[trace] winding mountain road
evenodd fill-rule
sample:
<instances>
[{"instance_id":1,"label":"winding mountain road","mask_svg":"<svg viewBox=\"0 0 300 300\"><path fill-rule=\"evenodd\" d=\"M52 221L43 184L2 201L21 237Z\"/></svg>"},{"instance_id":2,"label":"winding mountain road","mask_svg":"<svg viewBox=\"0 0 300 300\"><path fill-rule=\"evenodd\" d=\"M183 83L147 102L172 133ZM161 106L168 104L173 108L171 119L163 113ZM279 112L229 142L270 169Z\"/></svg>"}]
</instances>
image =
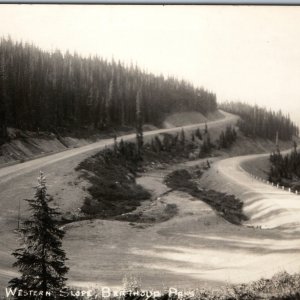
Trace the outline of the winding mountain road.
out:
<instances>
[{"instance_id":1,"label":"winding mountain road","mask_svg":"<svg viewBox=\"0 0 300 300\"><path fill-rule=\"evenodd\" d=\"M60 162L84 154L90 155L92 151L93 152L98 151L104 148L104 147L113 145L114 142L112 138L108 139L105 139L98 142L92 143L88 145L77 148L71 149L65 151L50 155L40 158L35 159L22 163L2 168L0 168L0 188L4 183L17 177L31 172L35 170L42 169L52 164L58 164L57 166L59 167ZM204 129L205 123L201 123L199 124L194 124L180 127L156 130L144 132L144 137L150 137L162 133L166 133L179 132L183 128L186 130L190 130L196 128ZM213 121L208 122L210 128L224 126L229 123L233 123L239 118L236 116L222 111L224 118ZM119 136L125 141L132 140L135 138L135 134L128 134L130 135ZM0 190L0 197L1 195L1 188Z\"/></svg>"},{"instance_id":2,"label":"winding mountain road","mask_svg":"<svg viewBox=\"0 0 300 300\"><path fill-rule=\"evenodd\" d=\"M14 260L11 254L18 244L16 236L13 232L16 228L18 223L18 212L20 207L21 215L21 219L27 214L27 205L24 200L32 197L33 193L32 187L36 186L36 179L40 169L46 174L48 190L50 194L54 196L56 203L62 210L67 211L75 207L80 208L83 200L87 194L83 190L78 182L77 174L74 170L79 163L86 158L96 153L105 147L113 145L113 139L104 139L104 140L81 147L68 150L6 167L0 168L0 254L0 289L6 285L8 279L12 277L16 273L11 266ZM195 128L204 128L205 124L201 123L181 127L144 132L145 139L160 133L173 132L179 132L183 127L186 131ZM236 123L238 117L222 111L224 118L214 121L208 122L209 128L219 127L222 128L228 124ZM120 137L125 141L132 140L136 137L134 133Z\"/></svg>"},{"instance_id":3,"label":"winding mountain road","mask_svg":"<svg viewBox=\"0 0 300 300\"><path fill-rule=\"evenodd\" d=\"M281 270L292 272L299 270L300 260L298 248L300 241L297 229L299 224L298 217L300 213L300 197L258 181L245 172L241 165L244 161L254 159L263 155L249 155L216 161L212 164L212 168L202 176L201 180L205 187L237 195L245 204L245 212L250 218L247 224L252 227L234 225L227 222L203 202L176 191L158 198L150 206L150 212L157 206L176 205L179 213L168 221L149 226L109 220L100 220L76 222L68 225L64 244L71 268L69 273L70 284L80 286L119 286L125 273L141 274L145 287L161 287L162 284L183 287L195 287L201 284L213 286L228 283L244 282L265 276L269 277ZM16 165L0 169L0 197L1 201L0 220L0 288L4 288L9 279L17 274L11 267L14 260L9 253L18 245L13 231L17 225L18 208L21 199L32 197L32 188L35 184L35 178L41 169L46 173L49 192L58 202L59 206L67 211L71 208L80 207L85 196L80 183L76 182L77 175L74 169L80 161L102 149L113 144L113 139L107 139L82 147L69 150ZM146 188L159 190L162 195L166 188L159 176L146 176L139 179ZM226 118L209 123L209 128L222 127L235 122L238 117L224 113ZM145 132L145 138L159 133L179 131L182 127ZM187 130L198 127L203 128L205 124L197 124L183 127ZM125 140L134 139L135 134L121 137ZM21 200L21 213L25 215L24 204Z\"/></svg>"}]
</instances>

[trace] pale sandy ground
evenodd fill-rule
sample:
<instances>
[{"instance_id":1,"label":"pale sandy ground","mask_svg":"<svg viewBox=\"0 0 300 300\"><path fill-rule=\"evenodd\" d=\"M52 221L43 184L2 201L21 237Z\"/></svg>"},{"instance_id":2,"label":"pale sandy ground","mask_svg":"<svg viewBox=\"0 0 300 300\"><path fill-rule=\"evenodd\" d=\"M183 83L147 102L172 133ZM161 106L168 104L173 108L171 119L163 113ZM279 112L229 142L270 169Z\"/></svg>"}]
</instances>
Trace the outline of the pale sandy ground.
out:
<instances>
[{"instance_id":1,"label":"pale sandy ground","mask_svg":"<svg viewBox=\"0 0 300 300\"><path fill-rule=\"evenodd\" d=\"M198 112L183 112L175 113L167 117L163 123L163 127L166 128L171 128L175 127L188 125L213 121L223 118L222 114L218 111L216 112L210 113L206 116L205 116Z\"/></svg>"}]
</instances>

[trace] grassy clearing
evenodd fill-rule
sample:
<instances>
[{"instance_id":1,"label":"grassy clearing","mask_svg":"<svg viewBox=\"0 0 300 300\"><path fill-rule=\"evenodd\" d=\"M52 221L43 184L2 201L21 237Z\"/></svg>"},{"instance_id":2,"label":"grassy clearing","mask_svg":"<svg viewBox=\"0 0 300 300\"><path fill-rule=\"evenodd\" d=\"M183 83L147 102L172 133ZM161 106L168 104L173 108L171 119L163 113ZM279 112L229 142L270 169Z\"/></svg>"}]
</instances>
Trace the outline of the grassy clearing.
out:
<instances>
[{"instance_id":1,"label":"grassy clearing","mask_svg":"<svg viewBox=\"0 0 300 300\"><path fill-rule=\"evenodd\" d=\"M243 214L243 203L233 195L229 195L212 190L200 189L197 184L193 180L193 178L201 176L201 171L199 170L195 171L195 173L191 173L185 169L181 169L172 172L166 176L165 181L168 187L185 192L189 194L194 197L203 201L209 205L220 215L225 219L230 222L234 224L240 224L248 218Z\"/></svg>"}]
</instances>

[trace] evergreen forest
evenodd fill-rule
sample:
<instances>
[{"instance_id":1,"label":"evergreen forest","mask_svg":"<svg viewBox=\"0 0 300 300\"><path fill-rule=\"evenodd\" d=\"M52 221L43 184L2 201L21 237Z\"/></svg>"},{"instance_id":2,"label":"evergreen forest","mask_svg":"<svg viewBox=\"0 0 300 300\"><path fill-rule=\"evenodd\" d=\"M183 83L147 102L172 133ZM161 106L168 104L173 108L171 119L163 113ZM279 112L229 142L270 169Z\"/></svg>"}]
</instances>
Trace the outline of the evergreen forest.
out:
<instances>
[{"instance_id":1,"label":"evergreen forest","mask_svg":"<svg viewBox=\"0 0 300 300\"><path fill-rule=\"evenodd\" d=\"M220 108L226 111L240 116L240 120L238 121L238 125L240 129L246 136L255 137L259 137L268 139L276 141L275 140L278 133L279 139L287 141L292 140L293 136L298 136L299 130L295 123L293 123L288 115L285 115L280 111L277 112L260 107L256 105L250 105L245 103L239 102L227 102L219 105Z\"/></svg>"},{"instance_id":2,"label":"evergreen forest","mask_svg":"<svg viewBox=\"0 0 300 300\"><path fill-rule=\"evenodd\" d=\"M151 123L158 126L167 114L174 112L187 111L192 110L205 114L217 110L217 103L215 94L202 88L197 88L188 82L170 77L158 76L144 71L133 65L125 65L118 61L108 61L98 56L83 57L77 54L63 53L57 50L52 52L44 51L33 45L20 42L15 42L8 38L1 38L0 43L0 141L5 141L8 127L34 131L42 130L57 133L63 133L65 129L92 129L101 130L126 126L136 126L136 102L136 98L139 97L139 102L140 117L143 123Z\"/></svg>"}]
</instances>

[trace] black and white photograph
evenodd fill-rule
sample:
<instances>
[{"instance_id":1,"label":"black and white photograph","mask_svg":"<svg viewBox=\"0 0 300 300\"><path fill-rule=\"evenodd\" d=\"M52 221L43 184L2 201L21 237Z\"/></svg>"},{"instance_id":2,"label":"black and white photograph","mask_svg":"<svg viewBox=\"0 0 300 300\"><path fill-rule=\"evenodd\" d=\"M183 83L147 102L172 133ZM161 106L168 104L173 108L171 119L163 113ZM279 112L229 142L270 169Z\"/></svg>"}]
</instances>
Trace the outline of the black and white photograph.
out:
<instances>
[{"instance_id":1,"label":"black and white photograph","mask_svg":"<svg viewBox=\"0 0 300 300\"><path fill-rule=\"evenodd\" d=\"M300 6L260 5L90 5L80 4L0 4L0 299L193 300L298 300L300 296Z\"/></svg>"}]
</instances>

